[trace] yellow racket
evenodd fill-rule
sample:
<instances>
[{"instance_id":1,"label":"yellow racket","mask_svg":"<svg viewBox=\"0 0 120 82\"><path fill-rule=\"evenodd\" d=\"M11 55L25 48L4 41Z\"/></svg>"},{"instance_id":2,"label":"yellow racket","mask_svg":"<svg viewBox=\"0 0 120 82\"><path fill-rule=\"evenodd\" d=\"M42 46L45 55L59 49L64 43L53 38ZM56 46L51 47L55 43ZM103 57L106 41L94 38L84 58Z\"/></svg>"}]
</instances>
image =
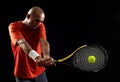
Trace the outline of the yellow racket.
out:
<instances>
[{"instance_id":1,"label":"yellow racket","mask_svg":"<svg viewBox=\"0 0 120 82\"><path fill-rule=\"evenodd\" d=\"M106 66L108 59L108 54L106 50L100 45L96 44L90 44L88 45L83 45L74 50L72 53L63 58L56 60L55 61L56 65L60 63L61 64L65 64L71 66L73 66L81 70L89 72L96 72L100 70Z\"/></svg>"}]
</instances>

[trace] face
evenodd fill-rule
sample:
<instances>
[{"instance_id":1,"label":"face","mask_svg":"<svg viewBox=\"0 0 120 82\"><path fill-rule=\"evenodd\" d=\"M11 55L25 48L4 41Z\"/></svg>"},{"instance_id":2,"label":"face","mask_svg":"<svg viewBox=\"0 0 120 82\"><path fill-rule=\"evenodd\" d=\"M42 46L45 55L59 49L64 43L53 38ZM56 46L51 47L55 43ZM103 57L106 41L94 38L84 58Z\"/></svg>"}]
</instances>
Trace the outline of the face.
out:
<instances>
[{"instance_id":1,"label":"face","mask_svg":"<svg viewBox=\"0 0 120 82\"><path fill-rule=\"evenodd\" d=\"M34 29L38 27L40 23L44 21L45 16L42 12L42 14L36 13L32 15L31 15L29 19L29 27L32 29Z\"/></svg>"}]
</instances>

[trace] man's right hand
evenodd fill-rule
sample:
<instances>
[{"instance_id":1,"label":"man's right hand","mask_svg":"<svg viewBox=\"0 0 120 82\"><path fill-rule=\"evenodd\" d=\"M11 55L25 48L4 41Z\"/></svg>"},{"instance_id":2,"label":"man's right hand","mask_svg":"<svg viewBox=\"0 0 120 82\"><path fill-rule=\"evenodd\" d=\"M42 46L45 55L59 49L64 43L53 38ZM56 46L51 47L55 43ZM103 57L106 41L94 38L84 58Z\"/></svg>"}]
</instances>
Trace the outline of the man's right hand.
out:
<instances>
[{"instance_id":1,"label":"man's right hand","mask_svg":"<svg viewBox=\"0 0 120 82\"><path fill-rule=\"evenodd\" d=\"M47 58L49 59L38 57L36 59L36 64L39 66L55 66L56 65L54 61L53 62L52 58Z\"/></svg>"}]
</instances>

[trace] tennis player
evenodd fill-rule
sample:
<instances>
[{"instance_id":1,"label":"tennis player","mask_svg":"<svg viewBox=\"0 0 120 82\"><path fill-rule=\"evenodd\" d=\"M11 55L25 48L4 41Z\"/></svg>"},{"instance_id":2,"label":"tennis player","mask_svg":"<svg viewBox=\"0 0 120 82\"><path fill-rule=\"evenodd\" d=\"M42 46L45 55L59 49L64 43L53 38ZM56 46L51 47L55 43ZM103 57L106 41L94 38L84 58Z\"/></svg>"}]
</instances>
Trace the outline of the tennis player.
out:
<instances>
[{"instance_id":1,"label":"tennis player","mask_svg":"<svg viewBox=\"0 0 120 82\"><path fill-rule=\"evenodd\" d=\"M39 7L37 6L35 6L31 8L26 15L25 19L23 20L15 21L10 23L8 27L10 37L11 41L11 46L14 58L14 73L16 80L16 82L48 82L45 71L46 71L45 65L46 66L53 66L56 64L52 61L54 60L50 55L50 46L48 41L47 40L46 31L45 26L43 22L45 18L45 14L43 10Z\"/></svg>"}]
</instances>

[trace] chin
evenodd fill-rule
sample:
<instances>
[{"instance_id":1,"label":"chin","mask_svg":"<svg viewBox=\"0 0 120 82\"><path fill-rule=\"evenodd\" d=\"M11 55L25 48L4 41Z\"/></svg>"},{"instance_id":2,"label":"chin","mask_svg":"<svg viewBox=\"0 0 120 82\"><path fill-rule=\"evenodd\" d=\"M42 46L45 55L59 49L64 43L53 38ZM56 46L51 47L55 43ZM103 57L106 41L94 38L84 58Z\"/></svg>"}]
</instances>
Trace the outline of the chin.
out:
<instances>
[{"instance_id":1,"label":"chin","mask_svg":"<svg viewBox=\"0 0 120 82\"><path fill-rule=\"evenodd\" d=\"M38 26L35 26L34 29L38 28Z\"/></svg>"}]
</instances>

